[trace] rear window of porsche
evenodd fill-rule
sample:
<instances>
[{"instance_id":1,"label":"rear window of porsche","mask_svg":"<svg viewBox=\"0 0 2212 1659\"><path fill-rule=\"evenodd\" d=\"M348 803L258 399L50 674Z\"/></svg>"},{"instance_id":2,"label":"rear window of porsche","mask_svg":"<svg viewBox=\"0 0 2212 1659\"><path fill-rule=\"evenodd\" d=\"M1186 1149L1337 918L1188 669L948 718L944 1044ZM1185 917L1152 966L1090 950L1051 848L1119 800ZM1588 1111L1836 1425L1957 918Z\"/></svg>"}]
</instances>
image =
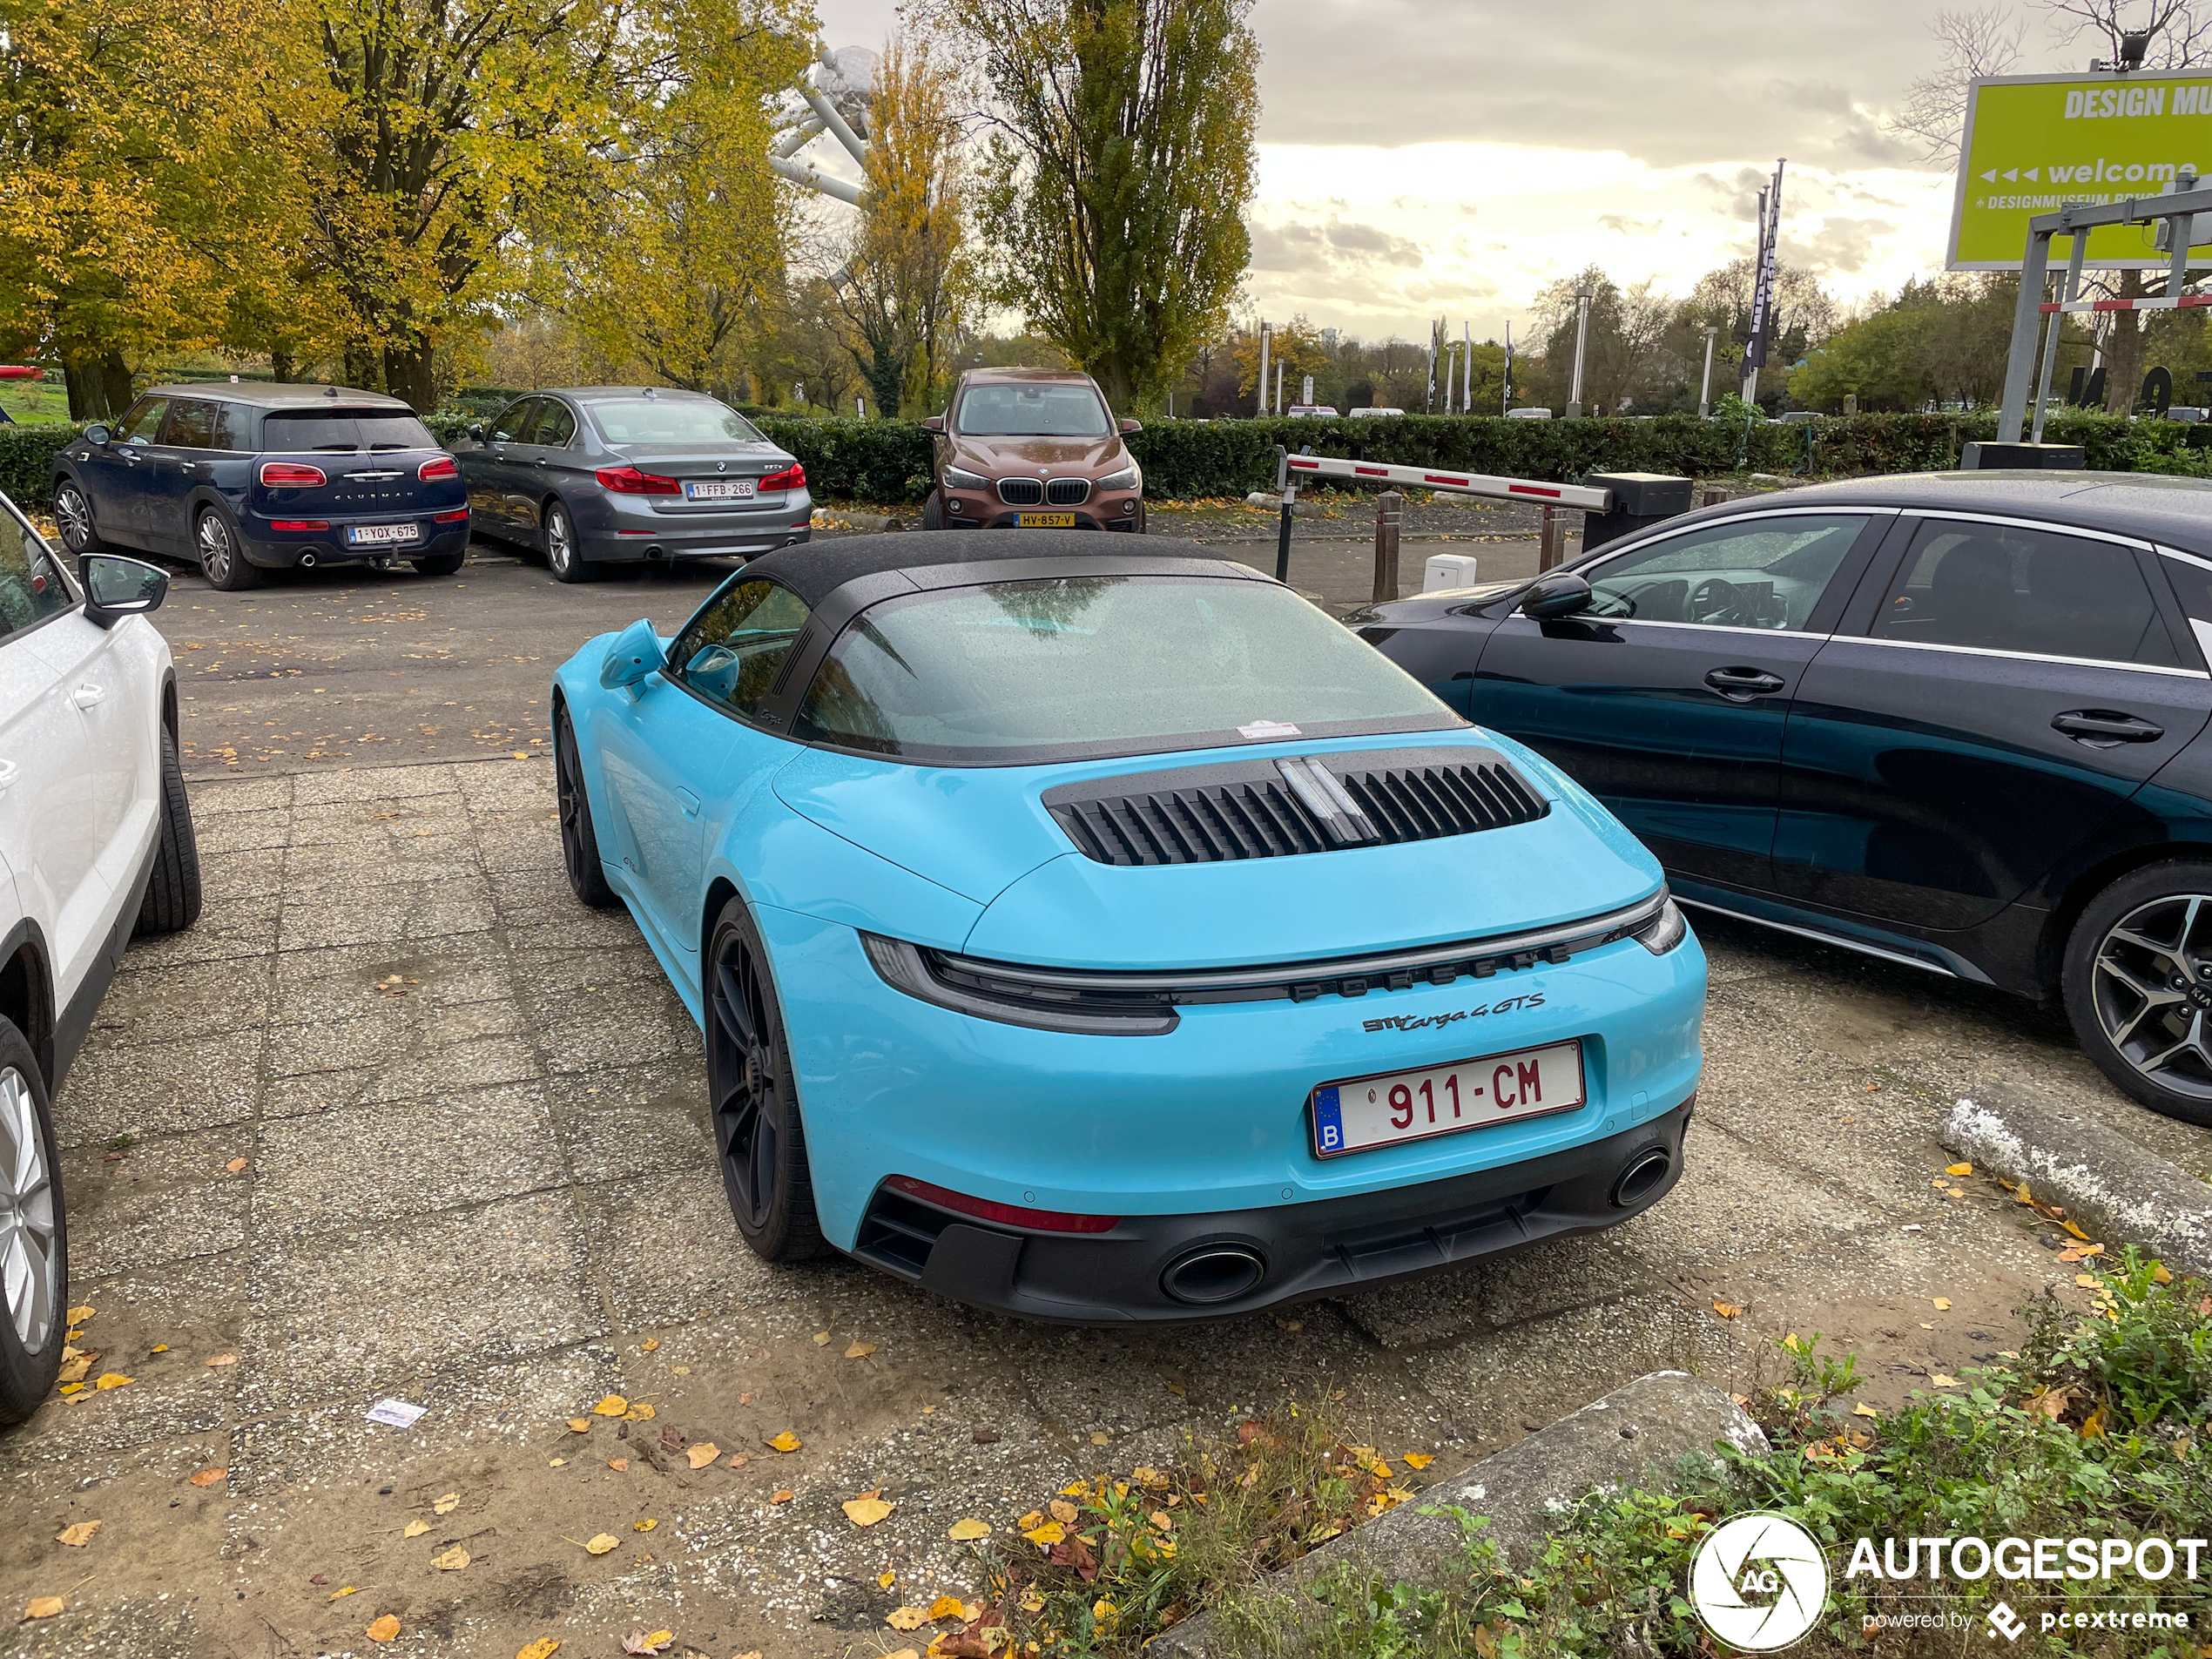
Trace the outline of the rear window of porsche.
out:
<instances>
[{"instance_id":1,"label":"rear window of porsche","mask_svg":"<svg viewBox=\"0 0 2212 1659\"><path fill-rule=\"evenodd\" d=\"M1464 724L1420 685L1316 608L1284 589L1258 581L1143 577L1091 577L1013 582L911 596L874 605L847 626L817 672L799 710L793 736L811 743L936 765L1014 765L1303 738L1453 728Z\"/></svg>"}]
</instances>

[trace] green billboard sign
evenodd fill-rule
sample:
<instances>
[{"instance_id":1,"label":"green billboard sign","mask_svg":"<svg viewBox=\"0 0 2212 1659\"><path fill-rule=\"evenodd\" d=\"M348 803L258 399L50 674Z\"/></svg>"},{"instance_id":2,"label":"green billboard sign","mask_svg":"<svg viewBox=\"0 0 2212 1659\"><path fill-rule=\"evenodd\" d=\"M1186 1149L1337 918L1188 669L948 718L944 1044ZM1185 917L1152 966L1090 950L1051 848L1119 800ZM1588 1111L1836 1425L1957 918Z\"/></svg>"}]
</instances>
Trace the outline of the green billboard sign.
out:
<instances>
[{"instance_id":1,"label":"green billboard sign","mask_svg":"<svg viewBox=\"0 0 2212 1659\"><path fill-rule=\"evenodd\" d=\"M2079 74L1988 78L1971 84L1946 264L1953 270L2019 270L2032 218L2073 202L2103 203L2165 193L2185 165L2203 175L2212 168L2212 76ZM2164 268L2168 260L2153 244L2153 226L2101 226L2091 234L2085 263L2093 266ZM2067 239L2054 239L2051 255L2054 265L2071 255ZM2212 241L2212 225L2199 223L2198 241Z\"/></svg>"}]
</instances>

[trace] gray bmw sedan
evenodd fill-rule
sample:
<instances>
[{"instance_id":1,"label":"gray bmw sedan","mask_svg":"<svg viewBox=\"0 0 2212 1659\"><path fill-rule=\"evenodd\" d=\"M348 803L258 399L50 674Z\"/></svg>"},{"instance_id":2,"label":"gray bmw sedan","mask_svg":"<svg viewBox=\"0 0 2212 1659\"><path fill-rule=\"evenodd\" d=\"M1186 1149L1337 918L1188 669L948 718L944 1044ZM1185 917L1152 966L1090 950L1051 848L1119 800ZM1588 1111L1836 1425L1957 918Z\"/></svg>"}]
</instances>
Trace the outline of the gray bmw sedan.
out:
<instances>
[{"instance_id":1,"label":"gray bmw sedan","mask_svg":"<svg viewBox=\"0 0 2212 1659\"><path fill-rule=\"evenodd\" d=\"M705 394L633 386L558 388L523 397L452 447L467 483L475 531L542 554L557 580L585 581L601 563L711 556L748 557L809 539L812 505L803 467L736 411Z\"/></svg>"}]
</instances>

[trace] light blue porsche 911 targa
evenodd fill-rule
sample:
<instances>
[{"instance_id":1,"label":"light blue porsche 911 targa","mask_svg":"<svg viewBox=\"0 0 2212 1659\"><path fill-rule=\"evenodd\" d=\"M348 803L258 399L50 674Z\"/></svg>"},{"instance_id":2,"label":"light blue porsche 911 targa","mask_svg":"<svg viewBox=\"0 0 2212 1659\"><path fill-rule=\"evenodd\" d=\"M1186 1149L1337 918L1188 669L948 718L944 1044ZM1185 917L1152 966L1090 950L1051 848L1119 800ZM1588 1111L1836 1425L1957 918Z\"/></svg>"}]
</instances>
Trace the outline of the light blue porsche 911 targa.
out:
<instances>
[{"instance_id":1,"label":"light blue porsche 911 targa","mask_svg":"<svg viewBox=\"0 0 2212 1659\"><path fill-rule=\"evenodd\" d=\"M1536 754L1464 720L1329 617L1269 578L1163 538L1096 552L1052 531L868 536L767 554L744 566L666 643L644 622L585 644L553 683L561 830L570 880L587 904L625 903L705 1034L711 1115L736 1225L759 1254L785 1261L833 1247L959 1300L1035 1318L1100 1323L1192 1318L1332 1292L1621 1222L1659 1201L1676 1180L1700 1067L1706 965L1651 856L1591 798Z\"/></svg>"}]
</instances>

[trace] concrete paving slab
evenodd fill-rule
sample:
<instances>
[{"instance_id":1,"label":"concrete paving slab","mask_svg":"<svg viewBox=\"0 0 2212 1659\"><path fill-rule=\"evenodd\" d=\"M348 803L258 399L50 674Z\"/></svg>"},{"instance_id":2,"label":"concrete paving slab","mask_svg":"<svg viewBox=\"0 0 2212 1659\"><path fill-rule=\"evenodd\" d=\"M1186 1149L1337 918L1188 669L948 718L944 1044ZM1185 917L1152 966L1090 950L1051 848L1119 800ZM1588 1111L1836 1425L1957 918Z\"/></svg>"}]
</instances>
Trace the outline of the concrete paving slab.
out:
<instances>
[{"instance_id":1,"label":"concrete paving slab","mask_svg":"<svg viewBox=\"0 0 2212 1659\"><path fill-rule=\"evenodd\" d=\"M118 974L91 1026L105 1046L133 1047L222 1033L256 1033L267 1021L273 990L272 963L264 956Z\"/></svg>"},{"instance_id":2,"label":"concrete paving slab","mask_svg":"<svg viewBox=\"0 0 2212 1659\"><path fill-rule=\"evenodd\" d=\"M226 1034L147 1045L93 1047L76 1062L54 1105L56 1132L64 1149L107 1145L119 1136L145 1137L240 1122L254 1115L260 1087L260 1042Z\"/></svg>"},{"instance_id":3,"label":"concrete paving slab","mask_svg":"<svg viewBox=\"0 0 2212 1659\"><path fill-rule=\"evenodd\" d=\"M243 1244L253 1136L251 1126L236 1124L142 1140L120 1155L85 1148L64 1155L63 1175L72 1223L83 1217L71 1245L71 1272L97 1277L233 1251ZM242 1157L247 1168L233 1171L226 1166Z\"/></svg>"},{"instance_id":4,"label":"concrete paving slab","mask_svg":"<svg viewBox=\"0 0 2212 1659\"><path fill-rule=\"evenodd\" d=\"M572 1073L556 1076L545 1085L552 1121L575 1180L594 1187L639 1177L714 1169L716 1156L705 1105L703 1072L695 1065L676 1063Z\"/></svg>"}]
</instances>

